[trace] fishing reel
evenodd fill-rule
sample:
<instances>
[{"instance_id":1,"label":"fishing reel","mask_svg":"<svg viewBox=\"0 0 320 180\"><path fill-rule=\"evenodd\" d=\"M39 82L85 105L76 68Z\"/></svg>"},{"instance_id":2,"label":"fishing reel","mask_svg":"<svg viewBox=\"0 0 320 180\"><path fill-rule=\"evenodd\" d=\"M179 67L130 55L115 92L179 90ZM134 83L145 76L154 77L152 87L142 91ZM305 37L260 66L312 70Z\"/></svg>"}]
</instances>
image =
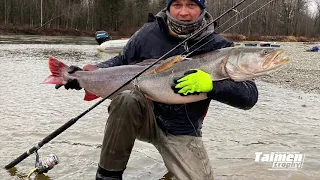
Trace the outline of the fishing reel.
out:
<instances>
[{"instance_id":1,"label":"fishing reel","mask_svg":"<svg viewBox=\"0 0 320 180\"><path fill-rule=\"evenodd\" d=\"M46 173L50 170L56 165L59 163L59 160L57 156L53 154L50 154L49 157L46 158L41 161L39 159L39 155L37 151L35 151L36 158L35 167L35 168L31 170L27 177L29 177L34 173L41 174Z\"/></svg>"}]
</instances>

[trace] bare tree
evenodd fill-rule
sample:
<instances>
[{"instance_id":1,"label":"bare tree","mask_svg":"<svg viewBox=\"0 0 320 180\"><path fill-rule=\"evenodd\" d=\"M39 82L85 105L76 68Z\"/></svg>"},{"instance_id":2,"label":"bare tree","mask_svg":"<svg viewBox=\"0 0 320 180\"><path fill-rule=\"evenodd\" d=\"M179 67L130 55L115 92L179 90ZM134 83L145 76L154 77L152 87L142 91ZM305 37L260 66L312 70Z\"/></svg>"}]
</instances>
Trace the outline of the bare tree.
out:
<instances>
[{"instance_id":1,"label":"bare tree","mask_svg":"<svg viewBox=\"0 0 320 180\"><path fill-rule=\"evenodd\" d=\"M41 25L41 1L43 1L43 28L70 28L80 30L104 30L117 32L123 35L130 35L147 21L148 13L152 12L155 14L165 7L165 0L22 0L0 0L0 25L29 26L37 28ZM308 0L249 0L244 3L234 11L221 18L217 23L221 26L217 31L223 31L229 28L228 33L235 33L252 36L271 35L315 36L320 34L320 1L316 1L317 10L315 14L311 14L308 5ZM215 0L213 1L207 1L207 9L215 18L241 0ZM231 27L237 22L238 25ZM259 9L256 13L253 12ZM249 16L252 12L253 15Z\"/></svg>"}]
</instances>

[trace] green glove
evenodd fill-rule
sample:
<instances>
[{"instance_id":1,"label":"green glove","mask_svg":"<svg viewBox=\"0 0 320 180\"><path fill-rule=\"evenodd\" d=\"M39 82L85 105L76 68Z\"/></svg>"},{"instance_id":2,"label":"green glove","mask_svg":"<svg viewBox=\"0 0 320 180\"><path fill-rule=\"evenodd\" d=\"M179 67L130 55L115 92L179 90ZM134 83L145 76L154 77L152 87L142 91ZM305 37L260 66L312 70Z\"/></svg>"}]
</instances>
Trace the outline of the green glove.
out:
<instances>
[{"instance_id":1,"label":"green glove","mask_svg":"<svg viewBox=\"0 0 320 180\"><path fill-rule=\"evenodd\" d=\"M173 88L173 90L181 95L195 94L202 93L210 92L213 88L213 85L210 74L198 69L193 69L184 73L184 76L174 80L175 85L176 84Z\"/></svg>"}]
</instances>

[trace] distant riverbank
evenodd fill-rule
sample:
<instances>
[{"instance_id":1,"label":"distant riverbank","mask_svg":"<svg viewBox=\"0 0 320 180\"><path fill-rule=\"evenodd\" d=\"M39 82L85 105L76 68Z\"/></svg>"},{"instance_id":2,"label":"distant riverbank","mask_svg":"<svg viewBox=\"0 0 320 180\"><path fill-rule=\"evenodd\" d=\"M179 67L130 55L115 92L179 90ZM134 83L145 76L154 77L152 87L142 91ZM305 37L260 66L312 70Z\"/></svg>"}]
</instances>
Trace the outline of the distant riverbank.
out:
<instances>
[{"instance_id":1,"label":"distant riverbank","mask_svg":"<svg viewBox=\"0 0 320 180\"><path fill-rule=\"evenodd\" d=\"M74 36L93 37L96 31L82 30L63 28L58 28L60 29L54 28L34 27L24 26L0 26L0 34L7 35L33 35L56 36ZM237 34L222 34L227 38L233 41L267 41L290 42L320 42L320 36L316 37L307 37L285 36L260 36L256 35L248 36ZM108 31L111 36L116 39L127 37L133 33L116 32L112 31L110 32Z\"/></svg>"},{"instance_id":2,"label":"distant riverbank","mask_svg":"<svg viewBox=\"0 0 320 180\"><path fill-rule=\"evenodd\" d=\"M46 28L38 26L29 27L31 26L0 26L0 33L4 35L35 35L54 36L93 36L95 32L91 31L80 30L67 28L58 28L60 29L54 28Z\"/></svg>"}]
</instances>

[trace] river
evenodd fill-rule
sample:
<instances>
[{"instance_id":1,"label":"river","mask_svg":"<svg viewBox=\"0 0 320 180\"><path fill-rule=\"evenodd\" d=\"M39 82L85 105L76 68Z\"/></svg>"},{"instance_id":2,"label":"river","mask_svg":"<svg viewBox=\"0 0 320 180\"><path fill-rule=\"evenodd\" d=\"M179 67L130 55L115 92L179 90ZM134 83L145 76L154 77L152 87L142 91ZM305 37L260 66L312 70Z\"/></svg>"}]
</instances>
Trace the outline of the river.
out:
<instances>
[{"instance_id":1,"label":"river","mask_svg":"<svg viewBox=\"0 0 320 180\"><path fill-rule=\"evenodd\" d=\"M309 87L299 88L292 86L283 86L277 82L257 80L257 85L259 89L259 102L250 110L244 111L213 101L203 125L203 139L209 155L215 174L215 179L261 179L265 180L272 179L294 180L305 179L315 180L320 178L320 94L315 91L305 91ZM96 101L87 102L83 101L84 91L68 91L63 88L56 90L53 85L40 84L49 74L47 61L50 56L55 57L69 65L83 66L87 64L95 64L111 57L116 54L102 55L97 53L95 38L26 36L4 36L0 35L0 66L1 70L0 99L0 166L3 167L40 141L49 134L93 105ZM44 158L53 153L59 157L60 163L45 175L32 175L30 179L45 180L86 179L94 179L99 158L105 123L108 117L107 108L111 101L107 100L83 117L79 121L39 150L40 156ZM152 145L140 141L136 141L128 166L124 174L124 179L143 180L158 179L167 171L160 156ZM296 170L272 170L272 162L255 162L257 152L268 154L275 152L300 153L304 156L303 167ZM25 179L35 162L35 155L32 154L14 168L7 170L0 168L1 179ZM282 48L289 53L289 57L295 62L301 58L308 59L305 54L301 53L302 43L280 43ZM320 61L319 54L309 57L309 59L316 58ZM273 79L283 79L291 77L278 76ZM319 70L318 64L311 68Z\"/></svg>"}]
</instances>

